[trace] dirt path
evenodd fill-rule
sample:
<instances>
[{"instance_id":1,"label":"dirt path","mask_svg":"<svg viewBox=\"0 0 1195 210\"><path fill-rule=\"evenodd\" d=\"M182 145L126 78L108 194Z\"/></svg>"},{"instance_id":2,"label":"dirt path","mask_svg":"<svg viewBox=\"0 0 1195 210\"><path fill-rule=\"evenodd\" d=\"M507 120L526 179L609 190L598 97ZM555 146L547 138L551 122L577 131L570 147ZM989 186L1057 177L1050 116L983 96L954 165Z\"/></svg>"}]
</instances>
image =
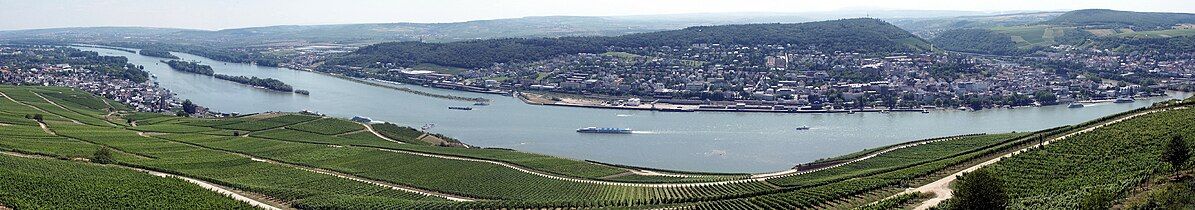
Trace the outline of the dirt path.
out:
<instances>
[{"instance_id":1,"label":"dirt path","mask_svg":"<svg viewBox=\"0 0 1195 210\"><path fill-rule=\"evenodd\" d=\"M290 166L294 168L311 172L333 176L340 178L371 184L396 190L404 191L423 195L427 196L438 197L454 201L476 201L480 199L448 194L409 187L382 181L373 180L339 172L317 168L302 166L265 159L250 157L251 160L260 162L283 165Z\"/></svg>"},{"instance_id":2,"label":"dirt path","mask_svg":"<svg viewBox=\"0 0 1195 210\"><path fill-rule=\"evenodd\" d=\"M59 108L69 112L74 112L74 113L86 116L86 114L80 113L73 110L67 108L45 97L38 93L30 91L32 92L32 93L47 102ZM102 120L106 123L114 127L118 127L120 126L110 122L106 121L108 120ZM68 119L69 119L77 124L82 124L82 123L73 119L67 118Z\"/></svg>"},{"instance_id":3,"label":"dirt path","mask_svg":"<svg viewBox=\"0 0 1195 210\"><path fill-rule=\"evenodd\" d=\"M208 147L203 145L157 137L150 136L150 137L168 141L190 145L229 153L250 159L250 160L284 166L297 169L336 177L375 185L397 190L435 197L438 197L454 201L475 201L479 199L462 196L443 193L396 184L382 181L374 180L353 175L325 169L305 166L277 161L238 152L216 148Z\"/></svg>"},{"instance_id":4,"label":"dirt path","mask_svg":"<svg viewBox=\"0 0 1195 210\"><path fill-rule=\"evenodd\" d=\"M160 177L175 178L197 185L205 189L213 191L229 197L235 200L247 203L256 207L269 210L273 210L294 209L289 206L272 201L264 196L251 193L244 192L228 187L184 176L157 171L118 165L102 165L104 166L115 167L137 171ZM3 154L17 157L38 159L55 160L55 158L45 156L24 154L13 152L2 152Z\"/></svg>"},{"instance_id":5,"label":"dirt path","mask_svg":"<svg viewBox=\"0 0 1195 210\"><path fill-rule=\"evenodd\" d=\"M1144 112L1126 116L1090 127L1077 131L1066 134L1020 150L1014 151L975 165L943 178L922 186L907 190L901 194L914 192L929 193L934 193L935 197L925 201L915 208L917 210L922 210L934 207L946 200L953 197L952 191L949 186L959 175L977 170L985 166L993 164L1007 157L1010 157L1032 149L1048 145L1052 142L1062 140L1075 135L1084 133L1136 117L1167 110L1186 108L1184 106L1179 108L1174 108Z\"/></svg>"},{"instance_id":6,"label":"dirt path","mask_svg":"<svg viewBox=\"0 0 1195 210\"><path fill-rule=\"evenodd\" d=\"M50 129L48 127L45 123L41 122L38 122L39 127L46 133L52 135L57 136L57 134Z\"/></svg>"},{"instance_id":7,"label":"dirt path","mask_svg":"<svg viewBox=\"0 0 1195 210\"><path fill-rule=\"evenodd\" d=\"M376 136L385 140L401 144L407 144L406 142L398 141L387 137L381 134L376 131L368 124L358 122L358 123L363 125L366 129L367 131L372 133Z\"/></svg>"},{"instance_id":8,"label":"dirt path","mask_svg":"<svg viewBox=\"0 0 1195 210\"><path fill-rule=\"evenodd\" d=\"M69 118L53 113L49 112L38 107L23 103L16 100L8 96L2 92L0 92L0 96L2 96L15 103L24 105L44 113L51 115L53 115L67 119L76 124L78 124L82 125L83 123L80 122L73 119Z\"/></svg>"}]
</instances>

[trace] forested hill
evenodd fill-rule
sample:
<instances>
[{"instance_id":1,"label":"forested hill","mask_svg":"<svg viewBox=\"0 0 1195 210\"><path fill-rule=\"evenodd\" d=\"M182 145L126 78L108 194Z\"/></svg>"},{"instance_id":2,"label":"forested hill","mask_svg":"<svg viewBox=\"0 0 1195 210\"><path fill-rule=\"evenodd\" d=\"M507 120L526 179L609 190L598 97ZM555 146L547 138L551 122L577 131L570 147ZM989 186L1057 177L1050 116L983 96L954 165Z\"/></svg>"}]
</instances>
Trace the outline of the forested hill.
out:
<instances>
[{"instance_id":1,"label":"forested hill","mask_svg":"<svg viewBox=\"0 0 1195 210\"><path fill-rule=\"evenodd\" d=\"M421 63L429 63L445 66L471 68L486 67L496 63L542 60L561 55L579 53L600 53L611 47L686 46L692 44L788 45L825 51L848 51L864 53L891 52L920 52L928 49L927 42L893 25L877 19L860 18L790 24L755 24L689 27L685 29L607 37L516 38L483 40L443 43L401 42L382 43L364 47L348 55L331 59L324 65L369 67L378 63L390 63L408 67Z\"/></svg>"},{"instance_id":2,"label":"forested hill","mask_svg":"<svg viewBox=\"0 0 1195 210\"><path fill-rule=\"evenodd\" d=\"M1043 22L1045 24L1075 26L1114 28L1124 27L1149 29L1160 28L1169 28L1178 24L1187 23L1195 23L1195 14L1181 13L1136 12L1128 11L1120 11L1104 9L1088 9L1086 10L1076 10L1065 13L1051 20Z\"/></svg>"}]
</instances>

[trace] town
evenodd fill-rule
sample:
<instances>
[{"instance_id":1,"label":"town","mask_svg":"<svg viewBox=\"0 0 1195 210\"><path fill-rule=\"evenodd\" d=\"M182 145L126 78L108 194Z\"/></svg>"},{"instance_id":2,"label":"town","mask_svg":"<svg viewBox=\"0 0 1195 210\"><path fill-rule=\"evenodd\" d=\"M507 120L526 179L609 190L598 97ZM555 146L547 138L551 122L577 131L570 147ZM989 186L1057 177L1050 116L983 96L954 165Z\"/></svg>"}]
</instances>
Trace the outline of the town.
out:
<instances>
[{"instance_id":1,"label":"town","mask_svg":"<svg viewBox=\"0 0 1195 210\"><path fill-rule=\"evenodd\" d=\"M137 67L127 63L127 59L123 57L105 56L70 48L49 46L0 46L0 80L0 84L25 85L58 86L75 88L129 105L137 111L150 112L167 112L183 107L183 103L176 99L171 91L158 85L148 78L146 73ZM201 106L197 112L207 113Z\"/></svg>"},{"instance_id":2,"label":"town","mask_svg":"<svg viewBox=\"0 0 1195 210\"><path fill-rule=\"evenodd\" d=\"M1190 54L1168 54L1163 59L1157 54L1126 54L1103 51L1080 50L1067 46L1033 57L1007 57L948 52L869 54L836 51L824 52L799 46L695 44L683 47L610 48L608 53L568 55L542 61L496 64L491 67L465 70L454 74L413 68L394 68L370 76L437 87L479 92L504 93L520 90L524 94L535 94L531 103L606 108L657 109L672 107L683 110L746 111L857 110L893 110L916 111L941 108L969 110L1064 104L1094 103L1164 95L1164 90L1187 90L1194 84L1195 58Z\"/></svg>"}]
</instances>

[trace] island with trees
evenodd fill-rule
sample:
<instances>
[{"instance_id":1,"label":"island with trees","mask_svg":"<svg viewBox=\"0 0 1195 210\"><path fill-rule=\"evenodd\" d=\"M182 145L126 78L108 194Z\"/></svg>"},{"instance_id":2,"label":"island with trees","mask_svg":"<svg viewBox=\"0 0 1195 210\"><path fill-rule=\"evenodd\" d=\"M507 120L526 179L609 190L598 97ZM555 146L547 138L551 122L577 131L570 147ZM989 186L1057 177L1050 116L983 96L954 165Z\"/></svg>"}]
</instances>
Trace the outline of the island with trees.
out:
<instances>
[{"instance_id":1,"label":"island with trees","mask_svg":"<svg viewBox=\"0 0 1195 210\"><path fill-rule=\"evenodd\" d=\"M215 78L266 89L285 92L293 92L308 96L310 92L306 90L295 90L292 86L274 78L263 78L243 76L237 76L221 74L216 74L211 66L200 64L199 62L191 61L167 60L160 61L169 65L172 69L192 73L213 76Z\"/></svg>"},{"instance_id":2,"label":"island with trees","mask_svg":"<svg viewBox=\"0 0 1195 210\"><path fill-rule=\"evenodd\" d=\"M220 79L262 88L279 91L286 92L294 92L298 93L300 92L298 91L307 92L306 90L296 90L291 86L279 80L272 78L263 78L244 76L236 76L221 74L214 74L213 77ZM307 95L310 93L300 93L301 94Z\"/></svg>"},{"instance_id":3,"label":"island with trees","mask_svg":"<svg viewBox=\"0 0 1195 210\"><path fill-rule=\"evenodd\" d=\"M146 56L162 58L173 59L178 59L180 58L170 53L169 51L156 49L141 49L138 53L138 54Z\"/></svg>"},{"instance_id":4,"label":"island with trees","mask_svg":"<svg viewBox=\"0 0 1195 210\"><path fill-rule=\"evenodd\" d=\"M199 62L191 61L168 60L164 60L159 62L165 63L173 69L180 71L199 74L212 76L214 74L214 70L209 66L200 64Z\"/></svg>"}]
</instances>

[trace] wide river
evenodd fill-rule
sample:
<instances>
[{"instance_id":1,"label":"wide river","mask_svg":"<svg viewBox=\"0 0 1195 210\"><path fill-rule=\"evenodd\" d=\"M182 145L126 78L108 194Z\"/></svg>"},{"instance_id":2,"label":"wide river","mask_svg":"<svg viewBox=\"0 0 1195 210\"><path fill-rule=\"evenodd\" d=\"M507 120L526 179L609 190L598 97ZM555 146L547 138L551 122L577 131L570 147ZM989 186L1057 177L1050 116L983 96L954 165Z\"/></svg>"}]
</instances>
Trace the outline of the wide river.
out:
<instances>
[{"instance_id":1,"label":"wide river","mask_svg":"<svg viewBox=\"0 0 1195 210\"><path fill-rule=\"evenodd\" d=\"M195 60L212 66L217 73L274 78L311 92L310 96L259 89L206 76L175 71L155 58L116 50L85 47L78 48L103 54L128 57L131 63L145 66L145 70L157 76L156 82L182 97L219 112L252 113L270 111L293 111L310 110L338 117L366 116L373 119L415 127L434 124L430 131L445 134L475 146L508 148L571 158L640 166L685 170L725 172L759 172L785 170L797 164L885 145L932 137L976 133L1024 132L1076 123L1150 104L1168 98L1151 98L1123 104L1103 103L1075 109L1059 106L974 111L936 111L929 113L792 114L706 112L684 113L596 109L527 105L512 97L427 88L411 85L405 87L431 92L494 99L490 106L478 107L471 111L448 110L447 106L469 106L473 103L420 96L311 72L216 61L190 54L173 53L185 60ZM634 128L636 134L624 135L575 133L575 129L589 126ZM1169 98L1191 96L1186 93L1172 93ZM809 125L811 130L798 131L793 128Z\"/></svg>"}]
</instances>

